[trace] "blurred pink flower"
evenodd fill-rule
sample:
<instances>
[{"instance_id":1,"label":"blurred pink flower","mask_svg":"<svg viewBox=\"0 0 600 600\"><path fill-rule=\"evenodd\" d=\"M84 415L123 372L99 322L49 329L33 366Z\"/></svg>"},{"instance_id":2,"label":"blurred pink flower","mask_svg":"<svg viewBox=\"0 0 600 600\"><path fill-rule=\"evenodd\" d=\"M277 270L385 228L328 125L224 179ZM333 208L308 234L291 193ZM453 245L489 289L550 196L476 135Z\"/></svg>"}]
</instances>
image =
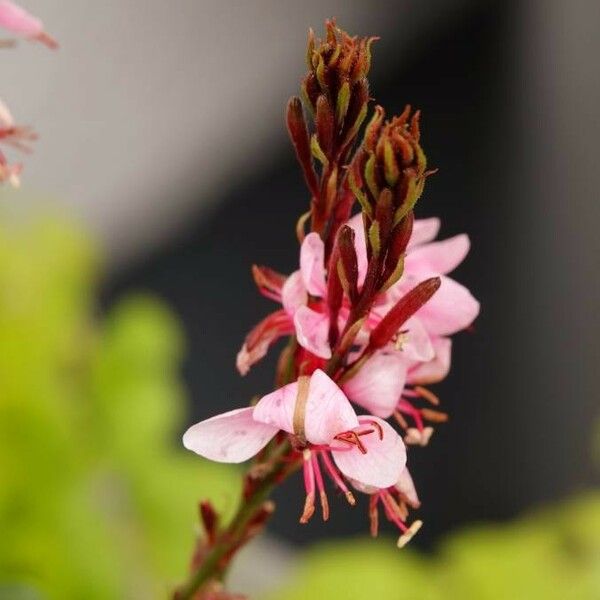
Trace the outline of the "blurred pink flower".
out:
<instances>
[{"instance_id":1,"label":"blurred pink flower","mask_svg":"<svg viewBox=\"0 0 600 600\"><path fill-rule=\"evenodd\" d=\"M0 27L1 27L19 36L40 42L51 48L58 48L58 43L44 30L42 22L21 7L8 0L0 0Z\"/></svg>"}]
</instances>

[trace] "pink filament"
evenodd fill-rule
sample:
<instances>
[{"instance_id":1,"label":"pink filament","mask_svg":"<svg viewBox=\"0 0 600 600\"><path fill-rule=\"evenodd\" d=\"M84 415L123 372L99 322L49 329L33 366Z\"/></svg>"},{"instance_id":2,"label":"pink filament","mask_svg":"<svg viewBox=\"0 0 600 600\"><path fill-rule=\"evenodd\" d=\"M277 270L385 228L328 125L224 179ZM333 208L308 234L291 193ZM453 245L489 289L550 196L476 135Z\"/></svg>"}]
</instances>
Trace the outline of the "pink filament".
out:
<instances>
[{"instance_id":1,"label":"pink filament","mask_svg":"<svg viewBox=\"0 0 600 600\"><path fill-rule=\"evenodd\" d=\"M402 412L409 415L413 418L418 429L422 431L424 426L420 413L412 404L402 398L398 404L398 409Z\"/></svg>"},{"instance_id":2,"label":"pink filament","mask_svg":"<svg viewBox=\"0 0 600 600\"><path fill-rule=\"evenodd\" d=\"M333 464L327 452L328 451L321 451L320 455L323 461L327 471L332 480L338 488L342 490L346 494L350 493L342 479L336 468Z\"/></svg>"}]
</instances>

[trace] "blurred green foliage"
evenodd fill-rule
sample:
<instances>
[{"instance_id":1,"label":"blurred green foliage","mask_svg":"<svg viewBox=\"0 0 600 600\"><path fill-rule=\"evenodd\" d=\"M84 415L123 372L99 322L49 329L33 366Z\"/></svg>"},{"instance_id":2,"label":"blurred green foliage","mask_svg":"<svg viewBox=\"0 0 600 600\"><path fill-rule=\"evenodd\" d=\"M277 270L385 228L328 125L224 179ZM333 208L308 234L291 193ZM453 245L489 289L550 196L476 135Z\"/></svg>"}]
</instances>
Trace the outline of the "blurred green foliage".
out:
<instances>
[{"instance_id":1,"label":"blurred green foliage","mask_svg":"<svg viewBox=\"0 0 600 600\"><path fill-rule=\"evenodd\" d=\"M197 501L208 494L221 507L234 505L239 485L235 471L192 457L175 442L181 430L184 404L179 372L184 342L177 322L161 303L147 296L125 299L104 319L94 316L94 296L99 264L88 239L73 224L59 218L38 218L34 223L0 222L0 598L67 598L96 599L165 597L172 584L182 577L193 543Z\"/></svg>"},{"instance_id":2,"label":"blurred green foliage","mask_svg":"<svg viewBox=\"0 0 600 600\"><path fill-rule=\"evenodd\" d=\"M362 600L374 598L389 600L567 600L596 600L600 598L600 492L591 493L552 509L541 510L521 520L506 524L473 526L449 537L433 557L425 557L410 549L396 550L394 540L357 539L323 544L308 553L293 580L283 589L271 596L271 600L304 600L308 598L342 598L346 600Z\"/></svg>"}]
</instances>

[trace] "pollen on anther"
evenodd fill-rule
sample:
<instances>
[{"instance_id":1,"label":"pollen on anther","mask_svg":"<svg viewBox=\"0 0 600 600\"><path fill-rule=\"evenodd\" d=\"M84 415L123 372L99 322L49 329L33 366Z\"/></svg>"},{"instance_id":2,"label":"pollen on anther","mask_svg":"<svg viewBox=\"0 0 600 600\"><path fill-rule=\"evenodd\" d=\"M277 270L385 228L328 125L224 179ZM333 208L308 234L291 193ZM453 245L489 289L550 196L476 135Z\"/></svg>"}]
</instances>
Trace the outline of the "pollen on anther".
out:
<instances>
[{"instance_id":1,"label":"pollen on anther","mask_svg":"<svg viewBox=\"0 0 600 600\"><path fill-rule=\"evenodd\" d=\"M397 544L397 548L402 548L407 545L420 529L424 523L420 520L416 520L418 521L413 522L409 528L399 538Z\"/></svg>"}]
</instances>

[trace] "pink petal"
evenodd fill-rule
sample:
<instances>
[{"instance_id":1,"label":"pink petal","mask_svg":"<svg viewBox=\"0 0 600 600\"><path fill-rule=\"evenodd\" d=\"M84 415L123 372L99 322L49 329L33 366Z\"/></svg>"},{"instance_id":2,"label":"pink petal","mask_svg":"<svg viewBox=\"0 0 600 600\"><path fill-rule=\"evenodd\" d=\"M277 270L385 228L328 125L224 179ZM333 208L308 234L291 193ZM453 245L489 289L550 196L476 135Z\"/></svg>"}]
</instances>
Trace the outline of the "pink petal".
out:
<instances>
[{"instance_id":1,"label":"pink petal","mask_svg":"<svg viewBox=\"0 0 600 600\"><path fill-rule=\"evenodd\" d=\"M402 496L403 500L409 504L412 508L417 509L420 507L420 503L414 483L407 467L402 472L398 481L395 486Z\"/></svg>"},{"instance_id":2,"label":"pink petal","mask_svg":"<svg viewBox=\"0 0 600 600\"><path fill-rule=\"evenodd\" d=\"M425 244L412 249L407 254L405 261L405 270L410 273L419 276L423 274L429 275L434 274L447 274L458 266L464 259L468 253L470 246L470 242L467 234L461 234L454 237L441 241Z\"/></svg>"},{"instance_id":3,"label":"pink petal","mask_svg":"<svg viewBox=\"0 0 600 600\"><path fill-rule=\"evenodd\" d=\"M428 332L418 317L411 317L402 327L402 331L407 331L403 335L401 347L402 354L407 360L418 361L431 361L434 357L434 349Z\"/></svg>"},{"instance_id":4,"label":"pink petal","mask_svg":"<svg viewBox=\"0 0 600 600\"><path fill-rule=\"evenodd\" d=\"M417 316L430 334L442 336L449 335L468 327L479 314L479 302L470 294L469 290L449 277L441 276L441 286L428 302L417 312Z\"/></svg>"},{"instance_id":5,"label":"pink petal","mask_svg":"<svg viewBox=\"0 0 600 600\"><path fill-rule=\"evenodd\" d=\"M347 223L355 232L355 248L357 257L358 273L358 286L361 287L364 282L368 265L368 261L366 247L366 242L363 222L362 213L353 216Z\"/></svg>"},{"instance_id":6,"label":"pink petal","mask_svg":"<svg viewBox=\"0 0 600 600\"><path fill-rule=\"evenodd\" d=\"M363 407L376 416L383 418L389 417L396 407L405 384L407 368L408 365L399 352L379 352L368 360L358 373L343 385L343 390L351 401Z\"/></svg>"},{"instance_id":7,"label":"pink petal","mask_svg":"<svg viewBox=\"0 0 600 600\"><path fill-rule=\"evenodd\" d=\"M403 441L393 428L385 421L376 417L361 416L359 419L361 426L355 429L356 433L370 429L377 429L369 423L375 422L380 426L383 432L383 439L379 439L378 431L359 437L367 450L366 454L362 454L358 448L353 446L348 449L347 445L342 442L335 441L335 447L341 450L332 450L332 455L340 471L347 477L357 481L364 485L385 488L392 486L399 480L400 476L406 465L406 451Z\"/></svg>"},{"instance_id":8,"label":"pink petal","mask_svg":"<svg viewBox=\"0 0 600 600\"><path fill-rule=\"evenodd\" d=\"M236 366L241 375L246 375L255 363L265 356L270 346L274 343L281 337L285 335L289 335L294 332L294 325L289 315L283 309L270 314L266 317L254 327L246 337L243 345L236 358Z\"/></svg>"},{"instance_id":9,"label":"pink petal","mask_svg":"<svg viewBox=\"0 0 600 600\"><path fill-rule=\"evenodd\" d=\"M308 292L313 296L324 297L326 292L324 256L324 244L319 234L315 232L311 232L305 238L302 244L300 254L300 268L304 284Z\"/></svg>"},{"instance_id":10,"label":"pink petal","mask_svg":"<svg viewBox=\"0 0 600 600\"><path fill-rule=\"evenodd\" d=\"M186 448L204 457L217 462L238 463L248 460L259 452L274 436L279 428L255 421L252 416L254 408L248 407L227 412L197 423L188 429L183 436L183 443Z\"/></svg>"},{"instance_id":11,"label":"pink petal","mask_svg":"<svg viewBox=\"0 0 600 600\"><path fill-rule=\"evenodd\" d=\"M14 126L14 120L10 111L6 104L0 99L0 128L9 128Z\"/></svg>"},{"instance_id":12,"label":"pink petal","mask_svg":"<svg viewBox=\"0 0 600 600\"><path fill-rule=\"evenodd\" d=\"M254 408L253 417L256 421L267 424L289 433L294 433L293 424L293 419L297 396L298 396L298 382L293 382L282 387L262 397Z\"/></svg>"},{"instance_id":13,"label":"pink petal","mask_svg":"<svg viewBox=\"0 0 600 600\"><path fill-rule=\"evenodd\" d=\"M289 315L293 316L297 309L301 306L306 305L308 298L306 289L303 281L301 272L299 270L292 273L286 280L282 288L282 303L284 308Z\"/></svg>"},{"instance_id":14,"label":"pink petal","mask_svg":"<svg viewBox=\"0 0 600 600\"><path fill-rule=\"evenodd\" d=\"M429 242L437 237L440 227L440 220L436 217L425 219L419 219L414 221L412 234L408 246L409 248Z\"/></svg>"},{"instance_id":15,"label":"pink petal","mask_svg":"<svg viewBox=\"0 0 600 600\"><path fill-rule=\"evenodd\" d=\"M439 382L446 377L449 371L451 362L451 352L452 342L450 338L442 337L437 337L432 340L435 356L431 361L416 364L410 371L408 377L409 383L416 385L427 385Z\"/></svg>"},{"instance_id":16,"label":"pink petal","mask_svg":"<svg viewBox=\"0 0 600 600\"><path fill-rule=\"evenodd\" d=\"M311 377L306 409L305 432L307 440L314 444L329 444L337 434L357 427L359 423L358 419L348 399L341 389L321 370L317 369Z\"/></svg>"},{"instance_id":17,"label":"pink petal","mask_svg":"<svg viewBox=\"0 0 600 600\"><path fill-rule=\"evenodd\" d=\"M358 425L358 419L347 398L337 385L322 370L316 370L310 378L305 408L304 435L309 442L315 444L329 444L338 433L352 429ZM254 408L254 419L290 433L300 433L295 431L293 425L298 395L298 382L293 382L261 398Z\"/></svg>"},{"instance_id":18,"label":"pink petal","mask_svg":"<svg viewBox=\"0 0 600 600\"><path fill-rule=\"evenodd\" d=\"M0 26L14 33L27 37L34 37L40 34L43 30L42 22L19 6L7 0L0 1Z\"/></svg>"},{"instance_id":19,"label":"pink petal","mask_svg":"<svg viewBox=\"0 0 600 600\"><path fill-rule=\"evenodd\" d=\"M317 312L305 306L301 306L295 313L294 318L294 323L299 344L304 348L321 358L328 359L331 357L331 350L329 344L329 319L327 314Z\"/></svg>"}]
</instances>

